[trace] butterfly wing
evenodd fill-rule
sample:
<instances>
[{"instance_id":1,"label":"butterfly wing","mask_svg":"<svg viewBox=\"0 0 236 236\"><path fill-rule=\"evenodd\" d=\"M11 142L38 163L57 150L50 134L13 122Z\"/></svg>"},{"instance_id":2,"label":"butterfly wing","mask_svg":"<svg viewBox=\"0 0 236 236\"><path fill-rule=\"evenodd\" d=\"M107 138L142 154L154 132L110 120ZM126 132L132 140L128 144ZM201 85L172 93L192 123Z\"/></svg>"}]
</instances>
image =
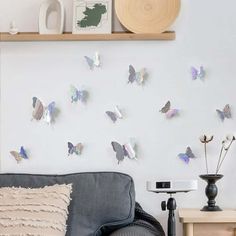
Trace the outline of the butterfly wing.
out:
<instances>
[{"instance_id":1,"label":"butterfly wing","mask_svg":"<svg viewBox=\"0 0 236 236\"><path fill-rule=\"evenodd\" d=\"M193 153L190 147L187 147L186 151L186 155L190 158L196 158L196 157Z\"/></svg>"},{"instance_id":2,"label":"butterfly wing","mask_svg":"<svg viewBox=\"0 0 236 236\"><path fill-rule=\"evenodd\" d=\"M217 109L216 111L218 115L222 122L224 121L225 117L224 111L223 113L221 110Z\"/></svg>"},{"instance_id":3,"label":"butterfly wing","mask_svg":"<svg viewBox=\"0 0 236 236\"><path fill-rule=\"evenodd\" d=\"M170 101L168 101L165 105L160 111L162 113L167 113L170 109L171 105Z\"/></svg>"},{"instance_id":4,"label":"butterfly wing","mask_svg":"<svg viewBox=\"0 0 236 236\"><path fill-rule=\"evenodd\" d=\"M10 154L14 157L18 164L22 161L22 157L21 157L20 153L19 153L15 151L11 151Z\"/></svg>"},{"instance_id":5,"label":"butterfly wing","mask_svg":"<svg viewBox=\"0 0 236 236\"><path fill-rule=\"evenodd\" d=\"M137 73L136 74L136 80L139 85L142 85L144 83L146 75L146 69L144 68L142 69L141 70L141 71Z\"/></svg>"},{"instance_id":6,"label":"butterfly wing","mask_svg":"<svg viewBox=\"0 0 236 236\"><path fill-rule=\"evenodd\" d=\"M128 143L124 145L125 152L126 156L127 156L131 159L136 159L136 153L134 149L134 146L130 143Z\"/></svg>"},{"instance_id":7,"label":"butterfly wing","mask_svg":"<svg viewBox=\"0 0 236 236\"><path fill-rule=\"evenodd\" d=\"M71 155L73 155L75 147L74 146L71 142L68 142L68 156Z\"/></svg>"},{"instance_id":8,"label":"butterfly wing","mask_svg":"<svg viewBox=\"0 0 236 236\"><path fill-rule=\"evenodd\" d=\"M188 155L185 154L185 153L182 153L178 154L178 157L187 164L189 164L190 159L189 159Z\"/></svg>"},{"instance_id":9,"label":"butterfly wing","mask_svg":"<svg viewBox=\"0 0 236 236\"><path fill-rule=\"evenodd\" d=\"M56 110L56 104L55 102L51 102L47 107L45 110L45 120L48 124L52 124L51 123L54 119L55 114Z\"/></svg>"},{"instance_id":10,"label":"butterfly wing","mask_svg":"<svg viewBox=\"0 0 236 236\"><path fill-rule=\"evenodd\" d=\"M32 100L33 98L33 104L32 104L34 109L32 114L33 118L33 119L37 120L41 120L42 116L43 118L44 111L44 107L42 103L37 97L33 97Z\"/></svg>"},{"instance_id":11,"label":"butterfly wing","mask_svg":"<svg viewBox=\"0 0 236 236\"><path fill-rule=\"evenodd\" d=\"M226 118L230 119L232 117L230 105L228 104L224 107L223 111Z\"/></svg>"},{"instance_id":12,"label":"butterfly wing","mask_svg":"<svg viewBox=\"0 0 236 236\"><path fill-rule=\"evenodd\" d=\"M110 111L108 111L105 113L109 116L107 117L111 117L109 118L115 123L117 121L117 117L115 113Z\"/></svg>"},{"instance_id":13,"label":"butterfly wing","mask_svg":"<svg viewBox=\"0 0 236 236\"><path fill-rule=\"evenodd\" d=\"M80 90L79 92L78 90L78 99L82 102L86 102L88 96L88 92L84 90Z\"/></svg>"},{"instance_id":14,"label":"butterfly wing","mask_svg":"<svg viewBox=\"0 0 236 236\"><path fill-rule=\"evenodd\" d=\"M166 116L168 119L172 118L177 115L178 115L179 110L177 109L170 109L166 114Z\"/></svg>"},{"instance_id":15,"label":"butterfly wing","mask_svg":"<svg viewBox=\"0 0 236 236\"><path fill-rule=\"evenodd\" d=\"M122 119L123 117L123 116L118 106L115 106L115 113L117 118Z\"/></svg>"},{"instance_id":16,"label":"butterfly wing","mask_svg":"<svg viewBox=\"0 0 236 236\"><path fill-rule=\"evenodd\" d=\"M136 79L136 72L133 66L131 65L129 65L129 74L128 83L133 83Z\"/></svg>"},{"instance_id":17,"label":"butterfly wing","mask_svg":"<svg viewBox=\"0 0 236 236\"><path fill-rule=\"evenodd\" d=\"M82 143L78 143L75 147L75 151L77 155L81 155L82 153L83 146Z\"/></svg>"},{"instance_id":18,"label":"butterfly wing","mask_svg":"<svg viewBox=\"0 0 236 236\"><path fill-rule=\"evenodd\" d=\"M201 66L199 71L198 76L201 80L202 79L204 78L206 73L203 66Z\"/></svg>"},{"instance_id":19,"label":"butterfly wing","mask_svg":"<svg viewBox=\"0 0 236 236\"><path fill-rule=\"evenodd\" d=\"M32 100L33 100L33 104L32 105L34 109L36 107L37 97L33 97Z\"/></svg>"},{"instance_id":20,"label":"butterfly wing","mask_svg":"<svg viewBox=\"0 0 236 236\"><path fill-rule=\"evenodd\" d=\"M94 57L94 61L93 62L94 66L99 67L101 66L100 56L98 52L96 52Z\"/></svg>"},{"instance_id":21,"label":"butterfly wing","mask_svg":"<svg viewBox=\"0 0 236 236\"><path fill-rule=\"evenodd\" d=\"M22 158L25 159L29 159L25 150L23 146L21 146L20 151L20 153L19 153Z\"/></svg>"},{"instance_id":22,"label":"butterfly wing","mask_svg":"<svg viewBox=\"0 0 236 236\"><path fill-rule=\"evenodd\" d=\"M79 92L77 88L75 86L71 85L70 88L70 92L71 102L73 103L78 101L79 97Z\"/></svg>"},{"instance_id":23,"label":"butterfly wing","mask_svg":"<svg viewBox=\"0 0 236 236\"><path fill-rule=\"evenodd\" d=\"M118 160L118 164L122 161L123 161L125 156L125 152L123 146L116 142L112 142L111 144L113 148L113 149L116 153L116 159Z\"/></svg>"},{"instance_id":24,"label":"butterfly wing","mask_svg":"<svg viewBox=\"0 0 236 236\"><path fill-rule=\"evenodd\" d=\"M195 67L191 67L191 71L192 79L195 80L198 78L198 71Z\"/></svg>"},{"instance_id":25,"label":"butterfly wing","mask_svg":"<svg viewBox=\"0 0 236 236\"><path fill-rule=\"evenodd\" d=\"M86 61L89 66L90 70L93 70L94 68L94 60L86 56L85 57Z\"/></svg>"}]
</instances>

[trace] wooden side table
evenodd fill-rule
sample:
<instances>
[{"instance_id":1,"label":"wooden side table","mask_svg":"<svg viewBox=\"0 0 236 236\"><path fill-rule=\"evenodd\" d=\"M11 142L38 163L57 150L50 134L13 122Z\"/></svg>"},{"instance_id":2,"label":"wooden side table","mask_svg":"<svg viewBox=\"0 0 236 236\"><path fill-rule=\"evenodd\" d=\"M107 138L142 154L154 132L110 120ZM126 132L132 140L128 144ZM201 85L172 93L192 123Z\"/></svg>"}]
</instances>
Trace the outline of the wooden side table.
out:
<instances>
[{"instance_id":1,"label":"wooden side table","mask_svg":"<svg viewBox=\"0 0 236 236\"><path fill-rule=\"evenodd\" d=\"M180 222L183 223L183 235L186 236L236 236L236 210L225 210L221 212L203 212L199 210L195 209L181 209L180 208L179 213Z\"/></svg>"}]
</instances>

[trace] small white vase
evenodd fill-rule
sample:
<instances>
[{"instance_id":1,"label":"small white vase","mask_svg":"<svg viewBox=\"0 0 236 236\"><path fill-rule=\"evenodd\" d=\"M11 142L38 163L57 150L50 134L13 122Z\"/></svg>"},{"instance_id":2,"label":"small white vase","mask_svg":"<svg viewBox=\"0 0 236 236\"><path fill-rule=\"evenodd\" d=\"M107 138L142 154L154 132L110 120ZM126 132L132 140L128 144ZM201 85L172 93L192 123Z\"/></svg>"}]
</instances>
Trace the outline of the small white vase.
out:
<instances>
[{"instance_id":1,"label":"small white vase","mask_svg":"<svg viewBox=\"0 0 236 236\"><path fill-rule=\"evenodd\" d=\"M46 0L41 4L39 16L39 33L42 34L61 34L63 33L64 25L64 8L63 4L61 0ZM48 27L48 19L49 15L53 12L56 12L56 27L52 29Z\"/></svg>"},{"instance_id":2,"label":"small white vase","mask_svg":"<svg viewBox=\"0 0 236 236\"><path fill-rule=\"evenodd\" d=\"M10 22L9 33L12 35L18 34L18 29L16 25L15 21L12 21Z\"/></svg>"}]
</instances>

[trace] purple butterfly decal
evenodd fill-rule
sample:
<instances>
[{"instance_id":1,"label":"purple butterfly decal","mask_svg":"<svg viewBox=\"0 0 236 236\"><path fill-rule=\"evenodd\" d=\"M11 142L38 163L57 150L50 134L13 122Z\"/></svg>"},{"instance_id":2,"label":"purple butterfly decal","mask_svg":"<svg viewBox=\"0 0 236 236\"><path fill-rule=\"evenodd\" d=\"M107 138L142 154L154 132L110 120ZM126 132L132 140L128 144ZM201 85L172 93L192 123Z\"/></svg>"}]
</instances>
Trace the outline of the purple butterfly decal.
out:
<instances>
[{"instance_id":1,"label":"purple butterfly decal","mask_svg":"<svg viewBox=\"0 0 236 236\"><path fill-rule=\"evenodd\" d=\"M166 114L166 117L169 119L177 115L178 115L179 111L178 109L171 109L171 103L169 100L165 105L160 111L162 113Z\"/></svg>"},{"instance_id":2,"label":"purple butterfly decal","mask_svg":"<svg viewBox=\"0 0 236 236\"><path fill-rule=\"evenodd\" d=\"M177 156L187 164L189 164L190 160L191 159L192 159L196 158L192 151L190 147L187 147L186 152L184 153L177 154L179 155Z\"/></svg>"},{"instance_id":3,"label":"purple butterfly decal","mask_svg":"<svg viewBox=\"0 0 236 236\"><path fill-rule=\"evenodd\" d=\"M199 70L194 67L191 67L191 71L192 79L194 80L198 79L202 79L204 78L206 73L203 66L200 66Z\"/></svg>"}]
</instances>

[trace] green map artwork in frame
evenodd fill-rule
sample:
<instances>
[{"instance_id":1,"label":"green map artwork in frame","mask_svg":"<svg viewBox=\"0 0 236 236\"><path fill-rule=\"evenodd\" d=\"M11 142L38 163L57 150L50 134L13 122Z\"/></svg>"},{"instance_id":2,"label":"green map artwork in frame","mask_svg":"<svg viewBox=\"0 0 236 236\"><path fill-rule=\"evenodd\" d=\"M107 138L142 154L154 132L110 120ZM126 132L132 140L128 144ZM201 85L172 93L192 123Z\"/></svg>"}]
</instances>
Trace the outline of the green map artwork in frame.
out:
<instances>
[{"instance_id":1,"label":"green map artwork in frame","mask_svg":"<svg viewBox=\"0 0 236 236\"><path fill-rule=\"evenodd\" d=\"M73 12L73 33L76 34L110 34L112 31L112 0L74 0Z\"/></svg>"}]
</instances>

